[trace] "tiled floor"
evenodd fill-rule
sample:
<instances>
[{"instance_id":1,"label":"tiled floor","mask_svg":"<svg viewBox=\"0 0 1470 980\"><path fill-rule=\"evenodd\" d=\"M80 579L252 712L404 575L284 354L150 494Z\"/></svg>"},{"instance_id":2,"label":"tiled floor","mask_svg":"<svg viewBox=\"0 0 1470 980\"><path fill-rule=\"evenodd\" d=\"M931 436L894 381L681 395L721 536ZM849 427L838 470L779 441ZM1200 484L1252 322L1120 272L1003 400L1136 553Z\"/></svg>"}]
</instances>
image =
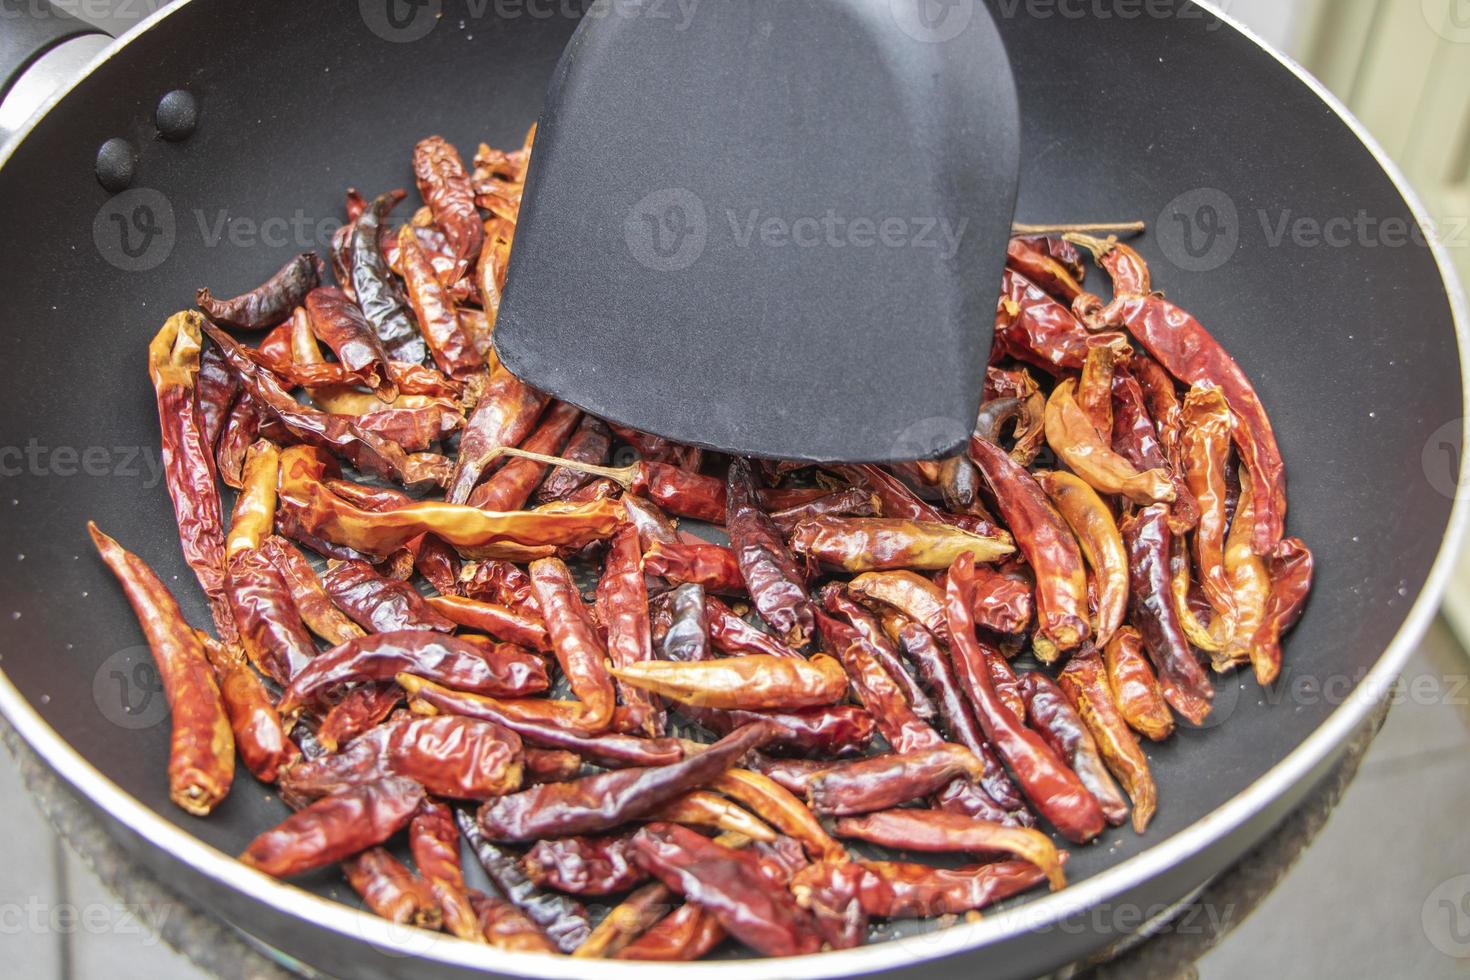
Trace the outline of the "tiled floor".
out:
<instances>
[{"instance_id":1,"label":"tiled floor","mask_svg":"<svg viewBox=\"0 0 1470 980\"><path fill-rule=\"evenodd\" d=\"M1470 968L1470 837L1462 829L1470 800L1470 664L1444 625L1437 622L1407 670L1399 701L1342 804L1315 845L1278 890L1199 965L1204 980L1250 976L1463 977ZM5 753L0 754L0 921L0 975L39 980L106 977L110 980L204 980L203 975L142 927L56 839L31 805Z\"/></svg>"}]
</instances>

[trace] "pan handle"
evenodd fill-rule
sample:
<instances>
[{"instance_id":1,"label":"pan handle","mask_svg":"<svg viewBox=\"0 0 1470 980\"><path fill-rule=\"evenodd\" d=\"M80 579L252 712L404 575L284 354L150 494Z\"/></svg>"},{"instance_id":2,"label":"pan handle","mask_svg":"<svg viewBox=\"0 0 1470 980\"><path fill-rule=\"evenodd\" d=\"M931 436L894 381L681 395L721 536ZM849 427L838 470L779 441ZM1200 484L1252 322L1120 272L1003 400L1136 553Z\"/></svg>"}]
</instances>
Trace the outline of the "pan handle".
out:
<instances>
[{"instance_id":1,"label":"pan handle","mask_svg":"<svg viewBox=\"0 0 1470 980\"><path fill-rule=\"evenodd\" d=\"M112 40L105 32L57 8L48 0L0 0L0 138L19 127L56 87L76 75L88 59Z\"/></svg>"}]
</instances>

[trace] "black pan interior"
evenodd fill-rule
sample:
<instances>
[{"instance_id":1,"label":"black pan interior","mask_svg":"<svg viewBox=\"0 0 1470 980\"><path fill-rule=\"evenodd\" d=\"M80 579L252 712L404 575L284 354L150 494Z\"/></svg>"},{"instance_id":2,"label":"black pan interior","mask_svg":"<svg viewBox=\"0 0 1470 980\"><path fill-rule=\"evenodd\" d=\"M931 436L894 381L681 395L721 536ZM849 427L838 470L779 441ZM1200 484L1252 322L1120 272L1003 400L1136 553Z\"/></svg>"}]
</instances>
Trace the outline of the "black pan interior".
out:
<instances>
[{"instance_id":1,"label":"black pan interior","mask_svg":"<svg viewBox=\"0 0 1470 980\"><path fill-rule=\"evenodd\" d=\"M127 605L88 545L83 524L92 518L161 571L196 624L209 617L178 551L168 497L138 453L156 462L157 428L145 367L145 343L168 313L187 305L201 284L227 294L254 284L303 247L323 248L349 184L367 193L411 184L410 151L415 138L438 131L469 155L480 140L513 146L536 116L542 89L575 22L562 3L513 5L519 16L492 17L500 5L446 3L435 27L413 43L388 42L368 28L358 3L258 4L194 0L97 72L44 120L0 173L0 268L5 270L4 388L0 388L0 644L2 667L50 724L95 767L170 821L231 854L285 810L246 777L212 819L190 819L165 799L166 723L134 730L120 714L120 690L146 652ZM1287 646L1285 680L1265 693L1248 679L1222 681L1216 726L1148 749L1162 790L1160 814L1146 838L1121 830L1073 857L1069 874L1077 880L1123 861L1204 816L1262 775L1316 728L1382 654L1421 588L1444 533L1452 502L1443 477L1458 452L1459 358L1443 284L1428 248L1272 242L1282 216L1324 222L1358 215L1414 223L1405 202L1365 147L1299 79L1243 36L1191 6L1149 5L1171 16L1029 16L1026 3L993 5L1015 66L1024 112L1020 221L1178 220L1164 209L1182 195L1200 247L1210 226L1239 242L1217 269L1153 234L1140 241L1161 289L1201 317L1250 373L1272 415L1290 471L1290 529L1316 549L1320 576L1308 612ZM161 192L172 212L174 242L165 259L143 272L117 268L118 234L103 211L111 198L91 174L97 145L121 134L140 150L137 185ZM201 126L189 141L158 140L151 117L161 94L182 86L201 101ZM277 235L299 215L309 234L261 241L248 230ZM1196 204L1232 203L1222 227ZM559 257L571 277L579 256Z\"/></svg>"}]
</instances>

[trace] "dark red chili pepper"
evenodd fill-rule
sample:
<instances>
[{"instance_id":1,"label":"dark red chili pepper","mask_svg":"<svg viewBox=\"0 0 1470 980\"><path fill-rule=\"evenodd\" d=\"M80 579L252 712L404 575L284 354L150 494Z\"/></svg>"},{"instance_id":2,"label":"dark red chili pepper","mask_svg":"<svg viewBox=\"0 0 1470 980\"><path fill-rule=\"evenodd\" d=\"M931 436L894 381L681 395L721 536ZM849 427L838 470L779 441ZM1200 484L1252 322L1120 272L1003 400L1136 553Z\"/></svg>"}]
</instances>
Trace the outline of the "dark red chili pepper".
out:
<instances>
[{"instance_id":1,"label":"dark red chili pepper","mask_svg":"<svg viewBox=\"0 0 1470 980\"><path fill-rule=\"evenodd\" d=\"M1026 368L1018 367L1012 370L992 366L986 370L985 403L1006 399L1016 399L1017 405L1013 411L1015 416L1014 444L1009 456L1021 466L1031 466L1044 443L1044 419L1046 399L1039 386Z\"/></svg>"},{"instance_id":2,"label":"dark red chili pepper","mask_svg":"<svg viewBox=\"0 0 1470 980\"><path fill-rule=\"evenodd\" d=\"M1280 636L1294 626L1303 612L1313 579L1314 557L1301 540L1293 537L1284 539L1268 563L1271 586L1262 623L1251 643L1258 681L1264 685L1269 683L1279 674L1281 659Z\"/></svg>"},{"instance_id":3,"label":"dark red chili pepper","mask_svg":"<svg viewBox=\"0 0 1470 980\"><path fill-rule=\"evenodd\" d=\"M198 289L196 298L199 308L215 323L235 330L258 330L274 328L289 318L293 309L301 304L306 295L319 284L325 272L323 261L313 252L296 255L265 282L248 292L228 300L216 300L208 288Z\"/></svg>"},{"instance_id":4,"label":"dark red chili pepper","mask_svg":"<svg viewBox=\"0 0 1470 980\"><path fill-rule=\"evenodd\" d=\"M300 751L287 735L282 721L260 679L240 657L206 634L196 631L196 635L212 667L241 759L252 774L265 783L275 782L281 769L299 757Z\"/></svg>"},{"instance_id":5,"label":"dark red chili pepper","mask_svg":"<svg viewBox=\"0 0 1470 980\"><path fill-rule=\"evenodd\" d=\"M766 777L790 793L804 798L814 777L834 765L833 761L802 758L775 758L756 753L746 762L750 770Z\"/></svg>"},{"instance_id":6,"label":"dark red chili pepper","mask_svg":"<svg viewBox=\"0 0 1470 980\"><path fill-rule=\"evenodd\" d=\"M1030 731L997 695L984 653L973 631L973 560L963 555L950 570L947 591L947 609L953 642L951 654L956 672L976 712L986 737L1009 766L1024 793L1042 815L1068 840L1082 844L1103 832L1105 818L1096 800L1035 732Z\"/></svg>"},{"instance_id":7,"label":"dark red chili pepper","mask_svg":"<svg viewBox=\"0 0 1470 980\"><path fill-rule=\"evenodd\" d=\"M1076 297L1082 293L1083 288L1072 267L1057 258L1054 252L1059 246L1072 247L1058 238L1036 237L1017 237L1009 240L1007 252L1007 266L1046 291L1050 296L1069 306Z\"/></svg>"},{"instance_id":8,"label":"dark red chili pepper","mask_svg":"<svg viewBox=\"0 0 1470 980\"><path fill-rule=\"evenodd\" d=\"M667 886L709 910L730 934L763 954L777 956L817 953L823 943L810 914L798 906L789 892L770 886L752 854L723 846L675 824L658 823L644 828L634 838L635 860Z\"/></svg>"},{"instance_id":9,"label":"dark red chili pepper","mask_svg":"<svg viewBox=\"0 0 1470 980\"><path fill-rule=\"evenodd\" d=\"M705 596L705 607L709 636L716 648L728 655L762 654L780 657L800 657L801 655L775 638L752 625L737 615L719 599L711 596Z\"/></svg>"},{"instance_id":10,"label":"dark red chili pepper","mask_svg":"<svg viewBox=\"0 0 1470 980\"><path fill-rule=\"evenodd\" d=\"M519 612L523 615L540 617L540 607L536 600L529 575L523 569L508 561L488 560L466 565L461 575L460 588L467 598L495 603Z\"/></svg>"},{"instance_id":11,"label":"dark red chili pepper","mask_svg":"<svg viewBox=\"0 0 1470 980\"><path fill-rule=\"evenodd\" d=\"M1162 468L1168 472L1175 488L1175 498L1171 511L1171 526L1178 535L1190 530L1198 523L1199 513L1196 503L1185 482L1178 456L1180 428L1178 399L1172 406L1173 428L1168 445L1163 440L1163 429L1155 423L1139 381L1141 365L1154 363L1139 354L1128 366L1120 365L1113 379L1113 412L1112 444L1115 450L1136 467L1143 470ZM1164 377L1172 392L1173 381Z\"/></svg>"},{"instance_id":12,"label":"dark red chili pepper","mask_svg":"<svg viewBox=\"0 0 1470 980\"><path fill-rule=\"evenodd\" d=\"M798 871L790 883L790 890L800 906L811 911L818 931L833 949L853 948L862 944L868 933L870 916L857 896L864 880L874 877L859 865L841 857L836 860L814 864Z\"/></svg>"},{"instance_id":13,"label":"dark red chili pepper","mask_svg":"<svg viewBox=\"0 0 1470 980\"><path fill-rule=\"evenodd\" d=\"M471 336L463 328L450 292L442 282L433 262L421 245L416 228L406 225L398 234L398 257L408 298L420 332L437 367L450 377L463 379L484 371L485 363ZM471 223L478 231L481 227L477 220Z\"/></svg>"},{"instance_id":14,"label":"dark red chili pepper","mask_svg":"<svg viewBox=\"0 0 1470 980\"><path fill-rule=\"evenodd\" d=\"M884 810L930 795L961 776L977 781L984 775L984 767L978 756L961 745L942 745L925 751L907 754L882 755L851 762L835 763L813 775L807 785L807 800L813 812L822 815L843 815Z\"/></svg>"},{"instance_id":15,"label":"dark red chili pepper","mask_svg":"<svg viewBox=\"0 0 1470 980\"><path fill-rule=\"evenodd\" d=\"M626 947L637 937L656 923L672 906L674 893L660 882L654 881L636 889L609 912L592 932L586 941L574 951L573 956L580 959L597 959L614 955Z\"/></svg>"},{"instance_id":16,"label":"dark red chili pepper","mask_svg":"<svg viewBox=\"0 0 1470 980\"><path fill-rule=\"evenodd\" d=\"M1107 767L1123 786L1133 803L1133 826L1136 832L1143 833L1155 812L1157 805L1157 789L1146 759L1128 725L1110 686L1102 658L1094 649L1073 656L1057 678L1057 683L1066 694L1097 743L1098 749Z\"/></svg>"},{"instance_id":17,"label":"dark red chili pepper","mask_svg":"<svg viewBox=\"0 0 1470 980\"><path fill-rule=\"evenodd\" d=\"M980 758L984 766L984 772L978 781L992 800L1007 810L1016 810L1025 805L1011 780L989 746L955 675L945 651L940 647L932 634L917 623L907 622L899 630L899 640L906 655L916 666L925 685L935 696L940 714L950 735Z\"/></svg>"},{"instance_id":18,"label":"dark red chili pepper","mask_svg":"<svg viewBox=\"0 0 1470 980\"><path fill-rule=\"evenodd\" d=\"M800 524L805 521L821 517L878 517L879 509L876 495L855 487L835 492L771 513L771 518L784 533L789 534Z\"/></svg>"},{"instance_id":19,"label":"dark red chili pepper","mask_svg":"<svg viewBox=\"0 0 1470 980\"><path fill-rule=\"evenodd\" d=\"M525 786L539 783L564 782L577 778L582 773L583 761L579 755L571 751L527 748L523 751L524 781Z\"/></svg>"},{"instance_id":20,"label":"dark red chili pepper","mask_svg":"<svg viewBox=\"0 0 1470 980\"><path fill-rule=\"evenodd\" d=\"M279 685L286 686L319 652L299 615L285 580L269 557L260 550L252 549L232 555L228 566L227 597L244 648L256 668Z\"/></svg>"},{"instance_id":21,"label":"dark red chili pepper","mask_svg":"<svg viewBox=\"0 0 1470 980\"><path fill-rule=\"evenodd\" d=\"M196 381L197 401L203 440L210 452L214 452L240 389L239 381L229 368L220 350L211 346L203 352Z\"/></svg>"},{"instance_id":22,"label":"dark red chili pepper","mask_svg":"<svg viewBox=\"0 0 1470 980\"><path fill-rule=\"evenodd\" d=\"M489 802L478 814L479 826L492 840L521 841L603 831L646 815L735 766L747 753L774 738L775 729L762 723L740 729L699 754L666 766L605 772L568 783L542 785Z\"/></svg>"},{"instance_id":23,"label":"dark red chili pepper","mask_svg":"<svg viewBox=\"0 0 1470 980\"><path fill-rule=\"evenodd\" d=\"M377 196L355 222L348 246L352 292L358 305L389 354L396 360L418 365L425 359L427 349L393 280L380 243L388 214L404 195L401 190Z\"/></svg>"},{"instance_id":24,"label":"dark red chili pepper","mask_svg":"<svg viewBox=\"0 0 1470 980\"><path fill-rule=\"evenodd\" d=\"M895 645L883 630L877 619L866 609L850 599L840 585L833 583L822 590L823 604L829 612L846 620L865 640L869 651L888 674L902 689L914 713L921 719L932 721L938 714L934 704L905 666Z\"/></svg>"},{"instance_id":25,"label":"dark red chili pepper","mask_svg":"<svg viewBox=\"0 0 1470 980\"><path fill-rule=\"evenodd\" d=\"M817 621L821 629L824 648L839 657L848 675L851 686L858 699L872 716L881 734L897 752L905 753L937 747L943 740L927 722L916 714L896 681L880 664L867 640L851 626L817 609Z\"/></svg>"},{"instance_id":26,"label":"dark red chili pepper","mask_svg":"<svg viewBox=\"0 0 1470 980\"><path fill-rule=\"evenodd\" d=\"M1071 531L1034 478L991 442L972 437L969 454L979 467L996 500L997 506L1036 577L1036 609L1039 626L1032 645L1043 662L1054 662L1062 653L1083 643L1089 635L1087 581L1081 553Z\"/></svg>"},{"instance_id":27,"label":"dark red chili pepper","mask_svg":"<svg viewBox=\"0 0 1470 980\"><path fill-rule=\"evenodd\" d=\"M546 690L546 671L537 658L527 656L488 659L480 647L470 641L430 631L412 630L369 635L351 640L317 657L296 675L283 697L280 708L287 715L294 709L319 702L329 692L352 682L393 680L398 674L408 672L459 690L514 698Z\"/></svg>"},{"instance_id":28,"label":"dark red chili pepper","mask_svg":"<svg viewBox=\"0 0 1470 980\"><path fill-rule=\"evenodd\" d=\"M581 463L599 466L606 462L611 445L611 434L605 422L593 416L584 415L561 453L564 458ZM536 499L541 502L564 500L591 481L592 475L558 466L547 477L536 494Z\"/></svg>"},{"instance_id":29,"label":"dark red chili pepper","mask_svg":"<svg viewBox=\"0 0 1470 980\"><path fill-rule=\"evenodd\" d=\"M261 550L275 565L290 593L292 602L300 618L311 631L331 644L339 644L363 634L363 630L350 620L332 603L310 563L300 550L281 537L271 536L262 543Z\"/></svg>"},{"instance_id":30,"label":"dark red chili pepper","mask_svg":"<svg viewBox=\"0 0 1470 980\"><path fill-rule=\"evenodd\" d=\"M412 554L416 571L444 596L454 595L457 591L461 565L459 555L440 538L432 534L424 534L407 542L404 547Z\"/></svg>"},{"instance_id":31,"label":"dark red chili pepper","mask_svg":"<svg viewBox=\"0 0 1470 980\"><path fill-rule=\"evenodd\" d=\"M667 543L654 540L649 547L644 559L647 571L674 584L697 584L706 591L730 595L743 595L747 589L737 557L731 549L710 542L682 541Z\"/></svg>"},{"instance_id":32,"label":"dark red chili pepper","mask_svg":"<svg viewBox=\"0 0 1470 980\"><path fill-rule=\"evenodd\" d=\"M435 630L447 633L455 632L456 622L438 612L411 584L381 576L370 564L359 562L341 562L329 569L322 579L323 586L334 603L360 626L371 632L383 633L407 630Z\"/></svg>"},{"instance_id":33,"label":"dark red chili pepper","mask_svg":"<svg viewBox=\"0 0 1470 980\"><path fill-rule=\"evenodd\" d=\"M277 878L292 877L342 860L385 841L407 825L425 798L422 787L410 780L399 777L388 777L377 782L356 787L318 801L288 817L274 828L256 837L240 857L242 863Z\"/></svg>"},{"instance_id":34,"label":"dark red chili pepper","mask_svg":"<svg viewBox=\"0 0 1470 980\"><path fill-rule=\"evenodd\" d=\"M947 812L904 809L869 814L861 817L845 817L836 821L835 828L839 835L901 850L937 853L965 852L986 855L1009 854L1031 863L1045 872L1053 890L1060 890L1066 883L1060 854L1050 838L1036 830L1006 827Z\"/></svg>"},{"instance_id":35,"label":"dark red chili pepper","mask_svg":"<svg viewBox=\"0 0 1470 980\"><path fill-rule=\"evenodd\" d=\"M475 889L469 889L468 894L471 904L477 915L482 936L489 945L501 951L555 954L561 952L541 928L524 913L511 903L501 899L489 897Z\"/></svg>"},{"instance_id":36,"label":"dark red chili pepper","mask_svg":"<svg viewBox=\"0 0 1470 980\"><path fill-rule=\"evenodd\" d=\"M623 668L653 659L647 590L643 570L643 559L638 531L632 524L626 524L613 536L596 594L596 609L599 620L607 632L608 657L614 667ZM656 698L619 679L616 685L623 704L643 704L648 707L650 726L647 734L655 737L664 734L664 716Z\"/></svg>"},{"instance_id":37,"label":"dark red chili pepper","mask_svg":"<svg viewBox=\"0 0 1470 980\"><path fill-rule=\"evenodd\" d=\"M543 652L552 653L551 641L545 626L540 619L499 605L456 596L429 597L426 602L434 612L460 626L483 631L501 640Z\"/></svg>"},{"instance_id":38,"label":"dark red chili pepper","mask_svg":"<svg viewBox=\"0 0 1470 980\"><path fill-rule=\"evenodd\" d=\"M398 924L408 924L436 931L442 924L442 916L427 885L383 847L373 847L343 862L342 869L350 885L362 898L367 908L382 918Z\"/></svg>"},{"instance_id":39,"label":"dark red chili pepper","mask_svg":"<svg viewBox=\"0 0 1470 980\"><path fill-rule=\"evenodd\" d=\"M852 705L838 705L783 712L763 712L684 707L679 710L718 735L724 735L746 725L761 721L771 724L778 732L767 748L825 757L844 756L860 753L873 739L876 729L872 715Z\"/></svg>"},{"instance_id":40,"label":"dark red chili pepper","mask_svg":"<svg viewBox=\"0 0 1470 980\"><path fill-rule=\"evenodd\" d=\"M726 525L742 576L758 613L791 647L802 648L808 644L815 629L814 607L807 595L805 575L783 540L779 529L761 507L749 464L741 458L732 459L727 482L727 502Z\"/></svg>"},{"instance_id":41,"label":"dark red chili pepper","mask_svg":"<svg viewBox=\"0 0 1470 980\"><path fill-rule=\"evenodd\" d=\"M1046 882L1046 872L1027 861L1013 861L950 869L910 863L864 861L857 864L861 872L849 872L846 893L869 915L882 918L928 918L977 910ZM814 886L831 888L830 881L842 866L813 865L793 882L793 888L801 892Z\"/></svg>"},{"instance_id":42,"label":"dark red chili pepper","mask_svg":"<svg viewBox=\"0 0 1470 980\"><path fill-rule=\"evenodd\" d=\"M511 459L492 476L473 491L468 499L468 504L490 511L514 511L524 507L547 470L545 464L525 459ZM525 441L523 448L531 452L554 454L559 451L582 416L581 410L565 402L556 402L546 412L536 430Z\"/></svg>"},{"instance_id":43,"label":"dark red chili pepper","mask_svg":"<svg viewBox=\"0 0 1470 980\"><path fill-rule=\"evenodd\" d=\"M969 551L980 561L994 561L1008 556L1015 550L1008 535L983 536L949 524L920 522L883 518L855 518L823 517L804 521L791 532L790 543L793 550L822 564L853 573L898 569L934 571L946 568L960 552Z\"/></svg>"},{"instance_id":44,"label":"dark red chili pepper","mask_svg":"<svg viewBox=\"0 0 1470 980\"><path fill-rule=\"evenodd\" d=\"M639 738L617 732L585 737L559 724L519 717L501 702L467 693L451 690L421 679L404 675L399 681L415 700L436 710L493 722L522 736L526 742L547 748L569 750L596 765L611 768L660 766L679 761L685 755L681 743L674 738Z\"/></svg>"},{"instance_id":45,"label":"dark red chili pepper","mask_svg":"<svg viewBox=\"0 0 1470 980\"><path fill-rule=\"evenodd\" d=\"M1119 826L1128 819L1128 805L1110 774L1089 729L1058 686L1051 678L1038 672L1027 672L1020 677L1020 690L1025 699L1026 715L1031 727L1041 735L1058 757L1065 761L1100 805L1110 825Z\"/></svg>"},{"instance_id":46,"label":"dark red chili pepper","mask_svg":"<svg viewBox=\"0 0 1470 980\"><path fill-rule=\"evenodd\" d=\"M1102 345L1113 346L1126 344L1126 339L1118 333L1090 334L1068 307L1056 301L1037 285L1012 269L1007 269L1004 274L1001 294L997 305L992 364L1008 356L1033 365L1054 375L1082 370L1089 347Z\"/></svg>"},{"instance_id":47,"label":"dark red chili pepper","mask_svg":"<svg viewBox=\"0 0 1470 980\"><path fill-rule=\"evenodd\" d=\"M522 868L518 854L491 843L479 828L474 816L466 811L456 810L454 816L460 831L491 881L510 902L543 930L561 952L570 953L584 943L592 931L589 918L584 907L574 899L542 890L531 881Z\"/></svg>"},{"instance_id":48,"label":"dark red chili pepper","mask_svg":"<svg viewBox=\"0 0 1470 980\"><path fill-rule=\"evenodd\" d=\"M944 516L940 511L920 498L906 485L880 467L868 464L844 464L829 467L833 472L875 495L879 500L882 515L889 518L935 523L944 523Z\"/></svg>"},{"instance_id":49,"label":"dark red chili pepper","mask_svg":"<svg viewBox=\"0 0 1470 980\"><path fill-rule=\"evenodd\" d=\"M669 622L661 642L661 654L664 660L679 662L697 662L710 659L710 632L707 620L707 601L703 587L695 582L680 586L671 593L666 604Z\"/></svg>"},{"instance_id":50,"label":"dark red chili pepper","mask_svg":"<svg viewBox=\"0 0 1470 980\"><path fill-rule=\"evenodd\" d=\"M1156 742L1165 741L1174 731L1174 721L1161 687L1147 656L1139 633L1131 627L1122 627L1104 650L1104 661L1110 684L1121 712L1131 728Z\"/></svg>"},{"instance_id":51,"label":"dark red chili pepper","mask_svg":"<svg viewBox=\"0 0 1470 980\"><path fill-rule=\"evenodd\" d=\"M493 371L470 415L461 438L458 461L447 488L446 498L449 503L466 503L484 473L489 454L502 447L519 445L533 430L548 401L548 397L525 384L501 365Z\"/></svg>"},{"instance_id":52,"label":"dark red chili pepper","mask_svg":"<svg viewBox=\"0 0 1470 980\"><path fill-rule=\"evenodd\" d=\"M611 955L614 959L657 962L686 962L700 959L726 938L727 934L715 915L693 901L687 903L665 916L621 950Z\"/></svg>"},{"instance_id":53,"label":"dark red chili pepper","mask_svg":"<svg viewBox=\"0 0 1470 980\"><path fill-rule=\"evenodd\" d=\"M1214 695L1213 686L1186 639L1172 600L1170 560L1172 536L1168 523L1168 507L1155 504L1138 512L1123 522L1120 529L1129 554L1130 578L1130 621L1140 633L1149 656L1158 672L1169 704L1192 723L1200 724L1209 713Z\"/></svg>"},{"instance_id":54,"label":"dark red chili pepper","mask_svg":"<svg viewBox=\"0 0 1470 980\"><path fill-rule=\"evenodd\" d=\"M354 302L341 290L335 287L318 287L306 296L306 305L313 334L335 353L340 364L349 372L352 379L373 391L382 402L390 402L398 397L398 390L384 346Z\"/></svg>"},{"instance_id":55,"label":"dark red chili pepper","mask_svg":"<svg viewBox=\"0 0 1470 980\"><path fill-rule=\"evenodd\" d=\"M590 621L587 609L567 566L557 558L534 561L529 570L532 583L539 604L544 613L548 631L556 657L573 693L581 704L584 723L592 730L605 729L611 720L616 703L614 684L607 668L607 652Z\"/></svg>"},{"instance_id":56,"label":"dark red chili pepper","mask_svg":"<svg viewBox=\"0 0 1470 980\"><path fill-rule=\"evenodd\" d=\"M375 434L397 444L407 452L426 451L461 428L464 423L464 418L458 407L451 403L433 403L412 407L391 407L355 415L356 423L361 430Z\"/></svg>"},{"instance_id":57,"label":"dark red chili pepper","mask_svg":"<svg viewBox=\"0 0 1470 980\"><path fill-rule=\"evenodd\" d=\"M529 877L539 885L578 895L607 895L627 891L647 880L649 874L632 862L631 834L613 837L572 837L539 841L526 855L525 867Z\"/></svg>"},{"instance_id":58,"label":"dark red chili pepper","mask_svg":"<svg viewBox=\"0 0 1470 980\"><path fill-rule=\"evenodd\" d=\"M410 823L409 836L410 847L415 863L441 910L443 927L458 938L478 942L484 941L478 916L470 902L459 859L459 836L448 808L441 803L425 800Z\"/></svg>"},{"instance_id":59,"label":"dark red chili pepper","mask_svg":"<svg viewBox=\"0 0 1470 980\"><path fill-rule=\"evenodd\" d=\"M474 186L455 147L439 136L432 136L417 142L413 160L416 180L421 196L432 212L435 224L446 236L457 258L466 265L480 254L483 241L483 226L475 202ZM455 275L450 282L460 277Z\"/></svg>"},{"instance_id":60,"label":"dark red chili pepper","mask_svg":"<svg viewBox=\"0 0 1470 980\"><path fill-rule=\"evenodd\" d=\"M316 733L317 739L328 752L336 752L340 747L373 728L388 718L403 698L403 691L391 682L369 682L352 689L326 713Z\"/></svg>"}]
</instances>

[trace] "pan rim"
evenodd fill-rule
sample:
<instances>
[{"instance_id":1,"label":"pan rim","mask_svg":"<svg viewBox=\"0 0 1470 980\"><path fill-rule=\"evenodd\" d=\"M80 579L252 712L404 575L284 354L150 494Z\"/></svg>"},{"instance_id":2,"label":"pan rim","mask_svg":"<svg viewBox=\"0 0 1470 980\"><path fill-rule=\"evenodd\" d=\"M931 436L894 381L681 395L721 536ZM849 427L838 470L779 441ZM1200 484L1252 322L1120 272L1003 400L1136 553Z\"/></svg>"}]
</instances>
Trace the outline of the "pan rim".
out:
<instances>
[{"instance_id":1,"label":"pan rim","mask_svg":"<svg viewBox=\"0 0 1470 980\"><path fill-rule=\"evenodd\" d=\"M700 969L726 979L775 975L813 980L900 968L978 950L1019 934L1049 927L1116 897L1157 876L1247 823L1331 756L1384 697L1436 614L1470 521L1470 467L1463 466L1444 537L1424 585L1397 632L1353 693L1284 758L1234 797L1170 837L1154 843L1140 853L1084 881L973 923L927 933L921 953L913 943L890 942L799 957L700 962ZM23 738L71 787L128 829L220 885L305 922L398 956L430 958L449 967L518 977L578 980L595 967L589 961L499 950L419 930L388 933L377 916L319 896L251 869L154 812L93 766L52 728L0 668L0 710ZM1212 0L1192 0L1278 61L1331 109L1376 160L1423 229L1432 217L1402 171L1348 108L1316 78ZM1444 243L1427 235L1445 289L1458 348L1462 387L1462 465L1470 444L1470 305ZM78 85L140 35L192 1L186 0L153 12L92 59L79 77L52 94L0 150L0 169L41 120ZM651 970L666 974L685 965L601 960L594 970L610 980L639 980Z\"/></svg>"}]
</instances>

